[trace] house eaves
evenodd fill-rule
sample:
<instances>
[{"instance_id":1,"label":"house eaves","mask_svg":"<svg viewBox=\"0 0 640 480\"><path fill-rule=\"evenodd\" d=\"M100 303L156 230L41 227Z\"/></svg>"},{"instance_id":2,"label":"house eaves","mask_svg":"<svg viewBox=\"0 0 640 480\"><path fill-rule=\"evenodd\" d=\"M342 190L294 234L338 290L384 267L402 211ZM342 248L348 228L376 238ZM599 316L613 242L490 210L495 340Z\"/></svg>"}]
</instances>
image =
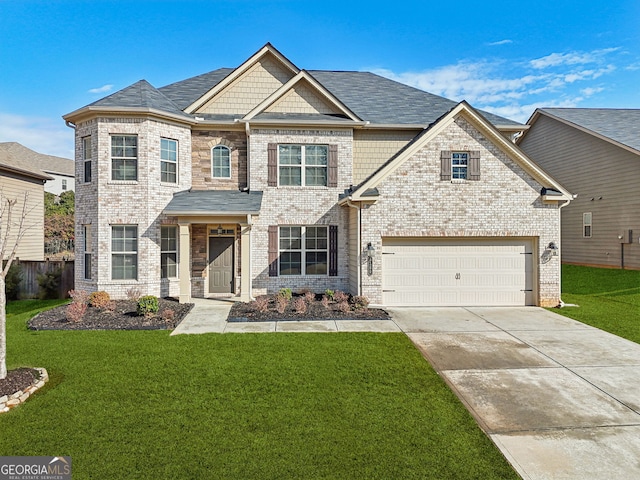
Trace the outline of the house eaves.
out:
<instances>
[{"instance_id":1,"label":"house eaves","mask_svg":"<svg viewBox=\"0 0 640 480\"><path fill-rule=\"evenodd\" d=\"M62 117L67 123L77 123L92 117L103 115L129 115L150 116L175 121L181 124L192 124L196 123L195 119L187 115L181 115L172 113L154 108L144 107L128 107L124 106L118 107L90 106L85 106Z\"/></svg>"}]
</instances>

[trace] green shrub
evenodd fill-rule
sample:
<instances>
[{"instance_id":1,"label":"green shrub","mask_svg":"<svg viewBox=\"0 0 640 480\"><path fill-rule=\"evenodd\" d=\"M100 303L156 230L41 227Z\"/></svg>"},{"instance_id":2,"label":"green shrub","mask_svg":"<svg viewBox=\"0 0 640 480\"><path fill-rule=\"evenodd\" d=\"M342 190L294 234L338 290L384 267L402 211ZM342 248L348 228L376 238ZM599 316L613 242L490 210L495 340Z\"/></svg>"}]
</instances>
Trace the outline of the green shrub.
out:
<instances>
[{"instance_id":1,"label":"green shrub","mask_svg":"<svg viewBox=\"0 0 640 480\"><path fill-rule=\"evenodd\" d=\"M292 290L289 288L281 288L279 291L279 295L286 299L287 301L291 300L292 296Z\"/></svg>"},{"instance_id":2,"label":"green shrub","mask_svg":"<svg viewBox=\"0 0 640 480\"><path fill-rule=\"evenodd\" d=\"M22 268L18 262L14 262L10 267L6 277L5 278L5 288L6 296L7 300L16 300L19 298L20 288L20 283L22 279L23 275Z\"/></svg>"},{"instance_id":3,"label":"green shrub","mask_svg":"<svg viewBox=\"0 0 640 480\"><path fill-rule=\"evenodd\" d=\"M59 268L52 271L37 275L37 281L40 288L39 295L41 299L56 299L60 296L58 291L62 273L62 269Z\"/></svg>"},{"instance_id":4,"label":"green shrub","mask_svg":"<svg viewBox=\"0 0 640 480\"><path fill-rule=\"evenodd\" d=\"M104 291L95 291L90 294L90 305L101 310L105 310L108 308L110 300L110 296L108 292Z\"/></svg>"},{"instance_id":5,"label":"green shrub","mask_svg":"<svg viewBox=\"0 0 640 480\"><path fill-rule=\"evenodd\" d=\"M140 316L150 316L156 314L159 310L159 306L158 297L151 295L141 297L138 301L137 306L137 314Z\"/></svg>"},{"instance_id":6,"label":"green shrub","mask_svg":"<svg viewBox=\"0 0 640 480\"><path fill-rule=\"evenodd\" d=\"M334 291L330 289L326 289L325 292L325 294L329 300L333 301L334 299Z\"/></svg>"}]
</instances>

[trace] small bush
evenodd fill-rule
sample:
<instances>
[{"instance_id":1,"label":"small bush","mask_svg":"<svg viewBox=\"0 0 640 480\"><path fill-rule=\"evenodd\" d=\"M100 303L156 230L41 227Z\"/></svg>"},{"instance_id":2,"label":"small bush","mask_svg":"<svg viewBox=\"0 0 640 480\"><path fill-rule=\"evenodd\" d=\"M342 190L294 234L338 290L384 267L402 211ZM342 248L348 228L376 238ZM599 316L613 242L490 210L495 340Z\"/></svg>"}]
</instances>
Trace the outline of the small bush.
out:
<instances>
[{"instance_id":1,"label":"small bush","mask_svg":"<svg viewBox=\"0 0 640 480\"><path fill-rule=\"evenodd\" d=\"M347 302L349 298L349 296L345 293L341 291L336 291L333 296L333 300L338 303Z\"/></svg>"},{"instance_id":2,"label":"small bush","mask_svg":"<svg viewBox=\"0 0 640 480\"><path fill-rule=\"evenodd\" d=\"M52 271L37 275L37 281L40 288L40 293L39 295L41 299L55 299L59 297L58 290L62 273L62 269L59 268Z\"/></svg>"},{"instance_id":3,"label":"small bush","mask_svg":"<svg viewBox=\"0 0 640 480\"><path fill-rule=\"evenodd\" d=\"M269 303L269 297L265 295L264 295L257 297L252 303L255 310L261 313L265 313L268 309Z\"/></svg>"},{"instance_id":4,"label":"small bush","mask_svg":"<svg viewBox=\"0 0 640 480\"><path fill-rule=\"evenodd\" d=\"M127 299L131 301L138 302L138 301L142 295L142 291L137 287L132 287L125 291L127 292L126 293Z\"/></svg>"},{"instance_id":5,"label":"small bush","mask_svg":"<svg viewBox=\"0 0 640 480\"><path fill-rule=\"evenodd\" d=\"M75 323L80 322L83 318L86 312L88 307L87 303L82 302L78 301L74 301L66 307L66 318L70 321Z\"/></svg>"},{"instance_id":6,"label":"small bush","mask_svg":"<svg viewBox=\"0 0 640 480\"><path fill-rule=\"evenodd\" d=\"M344 301L337 304L337 309L341 312L345 313L351 311L351 308L347 301Z\"/></svg>"},{"instance_id":7,"label":"small bush","mask_svg":"<svg viewBox=\"0 0 640 480\"><path fill-rule=\"evenodd\" d=\"M325 293L322 298L321 303L323 306L324 307L328 309L329 307L330 302L329 298Z\"/></svg>"},{"instance_id":8,"label":"small bush","mask_svg":"<svg viewBox=\"0 0 640 480\"><path fill-rule=\"evenodd\" d=\"M83 290L70 290L68 293L69 297L71 298L73 303L81 303L89 306L90 300L90 295L87 291Z\"/></svg>"},{"instance_id":9,"label":"small bush","mask_svg":"<svg viewBox=\"0 0 640 480\"><path fill-rule=\"evenodd\" d=\"M292 296L292 290L289 288L281 288L279 291L278 295L284 297L287 301L291 300Z\"/></svg>"},{"instance_id":10,"label":"small bush","mask_svg":"<svg viewBox=\"0 0 640 480\"><path fill-rule=\"evenodd\" d=\"M305 314L307 310L307 303L304 298L305 297L297 297L293 303L293 308L297 314Z\"/></svg>"},{"instance_id":11,"label":"small bush","mask_svg":"<svg viewBox=\"0 0 640 480\"><path fill-rule=\"evenodd\" d=\"M326 298L327 296L329 300L333 301L334 299L334 291L330 289L326 289L325 292Z\"/></svg>"},{"instance_id":12,"label":"small bush","mask_svg":"<svg viewBox=\"0 0 640 480\"><path fill-rule=\"evenodd\" d=\"M5 278L5 288L6 296L7 300L16 300L19 298L20 288L20 283L22 279L23 275L22 268L18 262L13 262L9 269Z\"/></svg>"},{"instance_id":13,"label":"small bush","mask_svg":"<svg viewBox=\"0 0 640 480\"><path fill-rule=\"evenodd\" d=\"M110 295L105 291L97 291L90 294L90 305L101 310L106 310L108 305L111 300Z\"/></svg>"},{"instance_id":14,"label":"small bush","mask_svg":"<svg viewBox=\"0 0 640 480\"><path fill-rule=\"evenodd\" d=\"M364 296L356 296L352 298L352 299L354 306L356 309L367 308L369 304L370 303L368 298Z\"/></svg>"},{"instance_id":15,"label":"small bush","mask_svg":"<svg viewBox=\"0 0 640 480\"><path fill-rule=\"evenodd\" d=\"M137 314L140 316L151 316L155 314L159 311L159 305L158 298L152 295L148 295L140 298L137 305Z\"/></svg>"},{"instance_id":16,"label":"small bush","mask_svg":"<svg viewBox=\"0 0 640 480\"><path fill-rule=\"evenodd\" d=\"M285 310L289 302L289 300L283 296L279 294L275 296L276 311L281 314L283 314Z\"/></svg>"},{"instance_id":17,"label":"small bush","mask_svg":"<svg viewBox=\"0 0 640 480\"><path fill-rule=\"evenodd\" d=\"M309 291L308 291L304 294L304 298L308 304L313 304L311 303L315 302L315 295L313 292Z\"/></svg>"}]
</instances>

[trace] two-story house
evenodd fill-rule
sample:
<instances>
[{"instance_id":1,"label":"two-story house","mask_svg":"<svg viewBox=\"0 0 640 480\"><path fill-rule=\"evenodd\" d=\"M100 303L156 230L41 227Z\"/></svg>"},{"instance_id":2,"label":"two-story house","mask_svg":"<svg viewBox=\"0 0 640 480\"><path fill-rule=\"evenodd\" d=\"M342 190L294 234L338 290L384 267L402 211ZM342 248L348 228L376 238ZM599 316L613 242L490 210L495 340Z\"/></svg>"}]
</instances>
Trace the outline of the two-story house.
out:
<instances>
[{"instance_id":1,"label":"two-story house","mask_svg":"<svg viewBox=\"0 0 640 480\"><path fill-rule=\"evenodd\" d=\"M328 288L367 296L373 303L389 305L556 305L559 301L559 208L572 196L517 148L510 138L525 126L366 72L302 71L269 43L235 69L223 68L157 89L144 80L64 116L76 134L76 289L107 290L113 297L123 297L132 286L148 294L178 296L182 302L194 297L232 295L244 300L285 287L321 292Z\"/></svg>"}]
</instances>

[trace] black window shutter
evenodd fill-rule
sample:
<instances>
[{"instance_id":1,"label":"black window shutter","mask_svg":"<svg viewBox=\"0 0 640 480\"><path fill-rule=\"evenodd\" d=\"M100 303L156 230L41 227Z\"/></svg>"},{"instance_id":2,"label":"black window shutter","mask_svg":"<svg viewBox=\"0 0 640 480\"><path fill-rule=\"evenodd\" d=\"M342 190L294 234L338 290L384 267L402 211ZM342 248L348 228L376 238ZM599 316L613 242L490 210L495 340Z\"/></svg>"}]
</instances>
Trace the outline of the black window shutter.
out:
<instances>
[{"instance_id":1,"label":"black window shutter","mask_svg":"<svg viewBox=\"0 0 640 480\"><path fill-rule=\"evenodd\" d=\"M272 277L278 276L278 226L268 226L268 250L269 272L269 276Z\"/></svg>"},{"instance_id":2,"label":"black window shutter","mask_svg":"<svg viewBox=\"0 0 640 480\"><path fill-rule=\"evenodd\" d=\"M338 227L335 225L331 225L329 228L329 276L338 276Z\"/></svg>"},{"instance_id":3,"label":"black window shutter","mask_svg":"<svg viewBox=\"0 0 640 480\"><path fill-rule=\"evenodd\" d=\"M469 180L476 180L474 181L480 180L480 151L471 151L469 157Z\"/></svg>"},{"instance_id":4,"label":"black window shutter","mask_svg":"<svg viewBox=\"0 0 640 480\"><path fill-rule=\"evenodd\" d=\"M273 143L268 143L268 186L277 186L278 173L277 164L277 144Z\"/></svg>"},{"instance_id":5,"label":"black window shutter","mask_svg":"<svg viewBox=\"0 0 640 480\"><path fill-rule=\"evenodd\" d=\"M452 171L451 162L451 151L441 151L441 169L440 176L441 180L451 180Z\"/></svg>"},{"instance_id":6,"label":"black window shutter","mask_svg":"<svg viewBox=\"0 0 640 480\"><path fill-rule=\"evenodd\" d=\"M328 162L328 187L337 187L338 179L337 171L338 169L338 149L337 145L329 145Z\"/></svg>"}]
</instances>

